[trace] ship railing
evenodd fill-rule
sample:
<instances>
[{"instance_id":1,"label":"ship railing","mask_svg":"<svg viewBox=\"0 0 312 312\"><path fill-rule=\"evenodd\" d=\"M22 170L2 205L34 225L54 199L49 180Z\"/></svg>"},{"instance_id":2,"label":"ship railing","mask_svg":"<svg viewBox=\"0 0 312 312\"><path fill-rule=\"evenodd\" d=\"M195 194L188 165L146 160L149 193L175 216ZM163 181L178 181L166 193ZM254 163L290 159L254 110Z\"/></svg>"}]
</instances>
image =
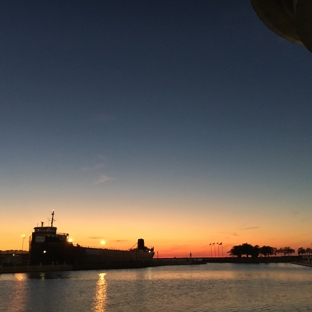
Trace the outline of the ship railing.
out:
<instances>
[{"instance_id":1,"label":"ship railing","mask_svg":"<svg viewBox=\"0 0 312 312\"><path fill-rule=\"evenodd\" d=\"M129 251L134 249L124 249L108 248L100 247L92 246L88 246L77 244L76 243L75 247L86 248L90 249L103 250L107 250L122 251Z\"/></svg>"},{"instance_id":2,"label":"ship railing","mask_svg":"<svg viewBox=\"0 0 312 312\"><path fill-rule=\"evenodd\" d=\"M138 250L137 248L123 249L112 248L102 247L92 246L88 246L77 244L73 246L76 246L74 247L84 248L100 250L106 250L123 251L134 251ZM147 247L143 250L146 251L153 252L154 250L154 248L147 248Z\"/></svg>"}]
</instances>

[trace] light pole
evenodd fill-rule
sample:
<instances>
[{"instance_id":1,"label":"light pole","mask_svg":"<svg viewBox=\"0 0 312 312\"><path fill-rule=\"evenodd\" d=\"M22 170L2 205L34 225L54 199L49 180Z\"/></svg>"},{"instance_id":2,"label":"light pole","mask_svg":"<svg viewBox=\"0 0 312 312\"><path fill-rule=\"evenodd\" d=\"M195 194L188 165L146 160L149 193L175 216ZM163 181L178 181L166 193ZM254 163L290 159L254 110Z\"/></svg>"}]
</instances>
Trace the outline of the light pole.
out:
<instances>
[{"instance_id":1,"label":"light pole","mask_svg":"<svg viewBox=\"0 0 312 312\"><path fill-rule=\"evenodd\" d=\"M25 238L25 234L23 234L21 235L22 239L22 250L23 252L23 247Z\"/></svg>"},{"instance_id":2,"label":"light pole","mask_svg":"<svg viewBox=\"0 0 312 312\"><path fill-rule=\"evenodd\" d=\"M223 245L221 241L219 244L220 247L221 245L222 254L222 258L223 256Z\"/></svg>"}]
</instances>

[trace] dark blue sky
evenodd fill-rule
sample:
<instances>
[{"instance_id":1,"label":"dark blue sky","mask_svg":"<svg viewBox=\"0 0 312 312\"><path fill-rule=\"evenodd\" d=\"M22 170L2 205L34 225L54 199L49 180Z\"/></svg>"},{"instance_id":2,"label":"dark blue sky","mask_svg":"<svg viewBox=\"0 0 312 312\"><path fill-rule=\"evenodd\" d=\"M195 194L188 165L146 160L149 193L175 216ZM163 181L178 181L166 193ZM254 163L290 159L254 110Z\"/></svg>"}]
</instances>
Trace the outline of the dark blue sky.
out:
<instances>
[{"instance_id":1,"label":"dark blue sky","mask_svg":"<svg viewBox=\"0 0 312 312\"><path fill-rule=\"evenodd\" d=\"M28 206L37 216L38 196L41 205L54 204L73 211L77 203L94 201L105 204L106 209L129 202L146 213L171 209L172 201L188 203L182 210L187 211L190 206L202 213L211 213L216 205L236 215L236 207L243 207L241 213L247 215L252 209L284 211L286 201L290 206L286 209L309 213L312 169L311 83L312 79L311 54L303 47L285 41L266 28L258 18L248 0L196 1L14 1L2 1L0 9L1 29L0 133L2 202L0 209L7 212L7 204L16 212ZM147 203L161 200L162 204L149 207ZM90 204L91 211L98 211L98 204ZM71 197L72 208L66 208Z\"/></svg>"}]
</instances>

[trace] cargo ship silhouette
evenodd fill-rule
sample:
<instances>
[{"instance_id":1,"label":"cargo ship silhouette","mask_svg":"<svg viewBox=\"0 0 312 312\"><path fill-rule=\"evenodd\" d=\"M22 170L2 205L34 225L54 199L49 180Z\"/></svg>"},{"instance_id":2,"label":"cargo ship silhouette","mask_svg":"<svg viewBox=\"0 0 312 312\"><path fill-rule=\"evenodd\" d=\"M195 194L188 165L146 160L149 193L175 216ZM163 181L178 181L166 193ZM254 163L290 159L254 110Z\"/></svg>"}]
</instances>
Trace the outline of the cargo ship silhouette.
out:
<instances>
[{"instance_id":1,"label":"cargo ship silhouette","mask_svg":"<svg viewBox=\"0 0 312 312\"><path fill-rule=\"evenodd\" d=\"M143 267L150 266L154 255L154 248L150 248L146 247L142 238L138 239L136 247L128 250L120 250L101 248L82 247L79 244L75 245L69 240L69 234L65 233L57 233L57 229L54 225L54 210L51 215L51 222L49 226L44 226L43 221L40 226L35 227L30 240L29 251L30 261L30 265L51 265L66 264L73 265L73 269L86 269L109 268L122 268Z\"/></svg>"}]
</instances>

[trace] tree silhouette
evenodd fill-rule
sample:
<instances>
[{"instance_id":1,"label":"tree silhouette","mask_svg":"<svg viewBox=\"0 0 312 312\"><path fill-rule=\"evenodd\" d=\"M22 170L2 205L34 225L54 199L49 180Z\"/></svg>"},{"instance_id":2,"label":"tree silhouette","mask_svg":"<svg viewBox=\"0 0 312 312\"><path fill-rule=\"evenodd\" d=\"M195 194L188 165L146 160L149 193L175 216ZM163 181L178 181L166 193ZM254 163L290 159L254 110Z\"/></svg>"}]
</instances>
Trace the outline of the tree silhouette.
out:
<instances>
[{"instance_id":1,"label":"tree silhouette","mask_svg":"<svg viewBox=\"0 0 312 312\"><path fill-rule=\"evenodd\" d=\"M273 247L273 254L276 256L278 253L278 249L275 247Z\"/></svg>"},{"instance_id":2,"label":"tree silhouette","mask_svg":"<svg viewBox=\"0 0 312 312\"><path fill-rule=\"evenodd\" d=\"M237 245L239 246L233 246L231 250L230 249L229 254L233 256L238 256L236 257L241 258L243 253L243 250L241 245Z\"/></svg>"},{"instance_id":3,"label":"tree silhouette","mask_svg":"<svg viewBox=\"0 0 312 312\"><path fill-rule=\"evenodd\" d=\"M280 248L276 250L276 254L277 252L278 254L283 255L284 253L284 248Z\"/></svg>"},{"instance_id":4,"label":"tree silhouette","mask_svg":"<svg viewBox=\"0 0 312 312\"><path fill-rule=\"evenodd\" d=\"M229 253L232 256L236 256L241 259L242 255L246 255L247 259L250 256L254 258L257 257L258 257L260 248L259 247L258 245L253 246L247 243L243 243L245 244L234 246L233 246Z\"/></svg>"},{"instance_id":5,"label":"tree silhouette","mask_svg":"<svg viewBox=\"0 0 312 312\"><path fill-rule=\"evenodd\" d=\"M283 248L282 249L282 253L285 255L289 255L296 252L295 251L295 250L289 247L285 247Z\"/></svg>"},{"instance_id":6,"label":"tree silhouette","mask_svg":"<svg viewBox=\"0 0 312 312\"><path fill-rule=\"evenodd\" d=\"M244 243L242 246L242 251L243 251L242 253L246 255L247 259L250 255L251 257L254 253L253 246L247 243Z\"/></svg>"},{"instance_id":7,"label":"tree silhouette","mask_svg":"<svg viewBox=\"0 0 312 312\"><path fill-rule=\"evenodd\" d=\"M306 252L307 254L311 254L312 253L312 249L310 248L306 248Z\"/></svg>"},{"instance_id":8,"label":"tree silhouette","mask_svg":"<svg viewBox=\"0 0 312 312\"><path fill-rule=\"evenodd\" d=\"M260 252L260 247L258 245L254 245L256 246L253 246L252 255L253 258L257 258L259 256Z\"/></svg>"},{"instance_id":9,"label":"tree silhouette","mask_svg":"<svg viewBox=\"0 0 312 312\"><path fill-rule=\"evenodd\" d=\"M264 257L268 257L272 255L280 254L285 256L288 255L295 253L295 250L289 247L285 247L277 249L277 248L269 246L263 245L265 246L259 247L258 245L252 246L251 244L245 243L241 245L239 245L233 246L229 252L228 253L232 256L236 256L240 258L245 255L247 258L251 256L253 258L255 258L259 256L259 254L263 255ZM298 250L298 254L303 254L307 253L312 254L312 249L310 248L305 249L301 246Z\"/></svg>"},{"instance_id":10,"label":"tree silhouette","mask_svg":"<svg viewBox=\"0 0 312 312\"><path fill-rule=\"evenodd\" d=\"M298 248L298 251L297 252L299 256L301 254L302 255L306 253L306 249L305 249L302 247Z\"/></svg>"},{"instance_id":11,"label":"tree silhouette","mask_svg":"<svg viewBox=\"0 0 312 312\"><path fill-rule=\"evenodd\" d=\"M268 246L262 246L259 251L260 251L260 255L261 254L265 257L272 255L273 255L276 248L275 248Z\"/></svg>"}]
</instances>

